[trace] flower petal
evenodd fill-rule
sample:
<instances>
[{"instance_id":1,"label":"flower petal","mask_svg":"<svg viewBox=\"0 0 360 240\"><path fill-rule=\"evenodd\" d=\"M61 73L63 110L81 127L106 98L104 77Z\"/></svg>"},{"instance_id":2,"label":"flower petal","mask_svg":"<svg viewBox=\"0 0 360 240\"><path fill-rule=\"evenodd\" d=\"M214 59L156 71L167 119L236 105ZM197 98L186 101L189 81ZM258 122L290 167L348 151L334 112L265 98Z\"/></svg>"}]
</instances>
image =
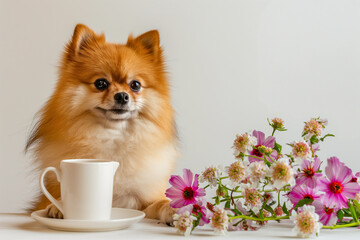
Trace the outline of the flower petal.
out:
<instances>
[{"instance_id":1,"label":"flower petal","mask_svg":"<svg viewBox=\"0 0 360 240\"><path fill-rule=\"evenodd\" d=\"M349 200L344 196L342 195L344 194L335 194L335 199L337 199L336 202L338 204L335 204L341 208L348 208L347 201Z\"/></svg>"},{"instance_id":2,"label":"flower petal","mask_svg":"<svg viewBox=\"0 0 360 240\"><path fill-rule=\"evenodd\" d=\"M206 194L206 193L205 189L201 188L199 188L197 192L197 196L200 197L207 195Z\"/></svg>"},{"instance_id":3,"label":"flower petal","mask_svg":"<svg viewBox=\"0 0 360 240\"><path fill-rule=\"evenodd\" d=\"M267 147L274 148L275 142L275 137L271 136L270 136L268 137L264 140L264 141L263 145Z\"/></svg>"},{"instance_id":4,"label":"flower petal","mask_svg":"<svg viewBox=\"0 0 360 240\"><path fill-rule=\"evenodd\" d=\"M183 199L178 199L170 202L170 206L174 208L180 208L184 206L184 204L185 200Z\"/></svg>"},{"instance_id":5,"label":"flower petal","mask_svg":"<svg viewBox=\"0 0 360 240\"><path fill-rule=\"evenodd\" d=\"M349 182L344 184L344 188L342 194L350 198L354 198L357 193L360 193L360 185L356 182Z\"/></svg>"},{"instance_id":6,"label":"flower petal","mask_svg":"<svg viewBox=\"0 0 360 240\"><path fill-rule=\"evenodd\" d=\"M265 134L263 132L254 130L253 132L253 136L255 136L256 137L258 141L257 140L257 145L263 145L263 144L265 140Z\"/></svg>"},{"instance_id":7,"label":"flower petal","mask_svg":"<svg viewBox=\"0 0 360 240\"><path fill-rule=\"evenodd\" d=\"M336 178L339 181L345 183L349 182L352 178L352 173L351 169L345 166L340 167L339 169L335 170Z\"/></svg>"},{"instance_id":8,"label":"flower petal","mask_svg":"<svg viewBox=\"0 0 360 240\"><path fill-rule=\"evenodd\" d=\"M184 182L186 186L190 186L192 185L193 175L193 174L190 169L183 169L183 174Z\"/></svg>"},{"instance_id":9,"label":"flower petal","mask_svg":"<svg viewBox=\"0 0 360 240\"><path fill-rule=\"evenodd\" d=\"M316 157L314 160L313 165L313 169L316 171L320 168L321 162L320 158Z\"/></svg>"},{"instance_id":10,"label":"flower petal","mask_svg":"<svg viewBox=\"0 0 360 240\"><path fill-rule=\"evenodd\" d=\"M311 168L311 164L309 160L305 159L304 159L301 165L301 171L305 170L303 169L307 169Z\"/></svg>"},{"instance_id":11,"label":"flower petal","mask_svg":"<svg viewBox=\"0 0 360 240\"><path fill-rule=\"evenodd\" d=\"M336 157L329 157L331 158L327 159L327 165L325 169L326 176L327 176L329 180L333 180L335 178L337 170L338 172L343 165L344 167L344 164L340 162L338 158Z\"/></svg>"},{"instance_id":12,"label":"flower petal","mask_svg":"<svg viewBox=\"0 0 360 240\"><path fill-rule=\"evenodd\" d=\"M249 156L248 159L250 163L262 161L263 160L258 159L254 157Z\"/></svg>"},{"instance_id":13,"label":"flower petal","mask_svg":"<svg viewBox=\"0 0 360 240\"><path fill-rule=\"evenodd\" d=\"M168 188L166 191L165 195L169 198L172 199L178 198L182 198L183 196L183 192L180 190L173 188Z\"/></svg>"},{"instance_id":14,"label":"flower petal","mask_svg":"<svg viewBox=\"0 0 360 240\"><path fill-rule=\"evenodd\" d=\"M200 175L196 174L195 173L194 181L192 185L193 188L198 188L198 176Z\"/></svg>"},{"instance_id":15,"label":"flower petal","mask_svg":"<svg viewBox=\"0 0 360 240\"><path fill-rule=\"evenodd\" d=\"M318 190L325 192L329 192L329 186L330 182L326 179L324 177L320 177L317 182L317 186Z\"/></svg>"},{"instance_id":16,"label":"flower petal","mask_svg":"<svg viewBox=\"0 0 360 240\"><path fill-rule=\"evenodd\" d=\"M172 175L169 181L169 182L173 187L181 190L186 187L186 185L181 177L177 175Z\"/></svg>"}]
</instances>

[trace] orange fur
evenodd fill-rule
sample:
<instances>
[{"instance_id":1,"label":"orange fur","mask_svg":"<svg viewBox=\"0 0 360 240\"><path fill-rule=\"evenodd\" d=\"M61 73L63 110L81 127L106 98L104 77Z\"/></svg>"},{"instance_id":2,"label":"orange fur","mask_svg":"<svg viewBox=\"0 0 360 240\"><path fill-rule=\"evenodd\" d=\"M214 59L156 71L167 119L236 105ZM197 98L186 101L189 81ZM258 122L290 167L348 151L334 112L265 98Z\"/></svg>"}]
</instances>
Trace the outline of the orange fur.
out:
<instances>
[{"instance_id":1,"label":"orange fur","mask_svg":"<svg viewBox=\"0 0 360 240\"><path fill-rule=\"evenodd\" d=\"M59 79L54 93L40 112L40 119L28 141L26 149L32 148L41 168L52 166L58 167L61 160L71 158L98 158L116 161L120 163L119 167L115 176L113 206L118 207L124 207L144 210L148 217L169 221L173 212L168 205L169 201L165 198L164 193L177 156L177 139L172 106L170 102L170 92L161 49L159 45L159 36L156 30L145 33L136 38L130 37L125 45L108 43L103 35L98 35L84 25L77 24L72 38L65 48L59 70ZM121 91L128 93L136 111L129 119L121 120L113 120L103 116L96 107L109 108L114 102L114 94ZM60 196L58 183L53 175L49 175L47 182L50 192L56 197ZM95 79L104 78L110 82L109 88L104 91L100 91L94 87ZM33 210L44 208L50 203L44 196L40 196ZM135 79L141 83L142 87L141 92L133 92L129 86L129 82Z\"/></svg>"}]
</instances>

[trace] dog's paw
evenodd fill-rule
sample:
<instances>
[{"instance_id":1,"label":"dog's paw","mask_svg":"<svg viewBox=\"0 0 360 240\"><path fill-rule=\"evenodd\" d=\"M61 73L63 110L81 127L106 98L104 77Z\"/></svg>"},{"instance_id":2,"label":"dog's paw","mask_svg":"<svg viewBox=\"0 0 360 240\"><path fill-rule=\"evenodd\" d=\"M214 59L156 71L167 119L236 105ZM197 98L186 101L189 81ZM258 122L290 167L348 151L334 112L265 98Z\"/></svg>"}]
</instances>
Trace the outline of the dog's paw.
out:
<instances>
[{"instance_id":1,"label":"dog's paw","mask_svg":"<svg viewBox=\"0 0 360 240\"><path fill-rule=\"evenodd\" d=\"M165 208L162 214L161 219L162 222L169 226L172 226L173 228L174 224L173 216L176 212L176 209L173 208L169 206Z\"/></svg>"},{"instance_id":2,"label":"dog's paw","mask_svg":"<svg viewBox=\"0 0 360 240\"><path fill-rule=\"evenodd\" d=\"M63 215L62 213L55 205L51 204L47 206L46 211L47 217L52 218L54 218L63 219Z\"/></svg>"}]
</instances>

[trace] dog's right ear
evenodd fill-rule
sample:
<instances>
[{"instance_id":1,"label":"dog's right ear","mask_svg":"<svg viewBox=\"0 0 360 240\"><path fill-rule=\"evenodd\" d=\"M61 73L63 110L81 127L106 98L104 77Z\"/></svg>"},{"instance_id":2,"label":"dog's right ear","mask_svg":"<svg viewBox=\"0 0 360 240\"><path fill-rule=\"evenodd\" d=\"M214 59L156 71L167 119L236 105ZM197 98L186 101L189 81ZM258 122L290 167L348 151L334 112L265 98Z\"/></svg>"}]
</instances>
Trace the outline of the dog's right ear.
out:
<instances>
[{"instance_id":1,"label":"dog's right ear","mask_svg":"<svg viewBox=\"0 0 360 240\"><path fill-rule=\"evenodd\" d=\"M71 56L75 56L82 52L84 50L91 49L93 45L94 44L98 42L105 42L105 38L103 34L102 35L98 35L93 32L90 28L83 24L77 24L74 30L74 32L72 38L67 47L67 53Z\"/></svg>"}]
</instances>

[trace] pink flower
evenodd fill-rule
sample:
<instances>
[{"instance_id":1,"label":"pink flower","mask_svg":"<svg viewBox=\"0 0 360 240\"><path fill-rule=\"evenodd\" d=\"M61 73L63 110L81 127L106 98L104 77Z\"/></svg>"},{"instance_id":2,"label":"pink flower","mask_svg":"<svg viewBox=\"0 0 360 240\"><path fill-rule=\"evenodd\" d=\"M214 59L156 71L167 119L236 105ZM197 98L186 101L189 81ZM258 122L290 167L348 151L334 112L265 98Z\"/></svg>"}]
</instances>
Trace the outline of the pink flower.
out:
<instances>
[{"instance_id":1,"label":"pink flower","mask_svg":"<svg viewBox=\"0 0 360 240\"><path fill-rule=\"evenodd\" d=\"M356 182L351 182L352 176L353 176L352 171L341 162L339 160L337 157L332 157L327 160L328 164L325 170L326 175L328 179L323 178L322 177L318 183L319 190L325 192L327 199L327 206L332 207L347 208L347 202L349 198L353 199L360 190L360 185Z\"/></svg>"},{"instance_id":2,"label":"pink flower","mask_svg":"<svg viewBox=\"0 0 360 240\"><path fill-rule=\"evenodd\" d=\"M173 201L170 202L170 206L176 208L180 208L187 205L196 203L199 199L201 197L205 196L206 194L204 189L198 187L198 174L195 174L194 183L193 180L193 173L188 169L183 169L183 180L180 176L172 175L169 181L172 186L166 190L165 195Z\"/></svg>"},{"instance_id":3,"label":"pink flower","mask_svg":"<svg viewBox=\"0 0 360 240\"><path fill-rule=\"evenodd\" d=\"M257 149L258 147L263 146L270 148L274 148L275 142L275 137L271 136L270 136L265 139L265 135L263 132L254 130L253 133L253 137L254 135L257 139L257 145L255 146L254 147L252 151L250 151L249 155L255 156L261 158L263 158L264 155ZM249 159L250 163L257 161L263 161L259 159L249 156ZM277 157L277 151L273 151L270 156L273 160L274 159ZM267 160L272 162L272 160L267 156L265 156Z\"/></svg>"},{"instance_id":4,"label":"pink flower","mask_svg":"<svg viewBox=\"0 0 360 240\"><path fill-rule=\"evenodd\" d=\"M196 216L200 216L199 215L201 212L201 217L199 221L199 226L202 226L209 223L211 218L213 214L211 211L206 208L206 202L205 200L201 200L194 204L190 204L179 209L177 212L179 214L183 213L187 211Z\"/></svg>"},{"instance_id":5,"label":"pink flower","mask_svg":"<svg viewBox=\"0 0 360 240\"><path fill-rule=\"evenodd\" d=\"M315 207L315 211L319 216L319 220L323 225L327 226L331 226L336 224L338 218L337 217L337 213L338 209L329 207L330 206L325 203L327 202L324 198L324 197L319 198L321 199L317 199L311 204Z\"/></svg>"},{"instance_id":6,"label":"pink flower","mask_svg":"<svg viewBox=\"0 0 360 240\"><path fill-rule=\"evenodd\" d=\"M299 185L304 184L312 188L316 187L318 179L322 176L322 174L316 172L319 170L321 162L320 159L316 157L313 163L306 159L302 162L300 172L297 176L296 179L296 183Z\"/></svg>"},{"instance_id":7,"label":"pink flower","mask_svg":"<svg viewBox=\"0 0 360 240\"><path fill-rule=\"evenodd\" d=\"M318 193L317 189L307 187L306 185L296 185L292 190L288 195L288 196L290 200L294 205L294 206L301 200L306 198L310 199L315 200L320 198L320 194Z\"/></svg>"}]
</instances>

